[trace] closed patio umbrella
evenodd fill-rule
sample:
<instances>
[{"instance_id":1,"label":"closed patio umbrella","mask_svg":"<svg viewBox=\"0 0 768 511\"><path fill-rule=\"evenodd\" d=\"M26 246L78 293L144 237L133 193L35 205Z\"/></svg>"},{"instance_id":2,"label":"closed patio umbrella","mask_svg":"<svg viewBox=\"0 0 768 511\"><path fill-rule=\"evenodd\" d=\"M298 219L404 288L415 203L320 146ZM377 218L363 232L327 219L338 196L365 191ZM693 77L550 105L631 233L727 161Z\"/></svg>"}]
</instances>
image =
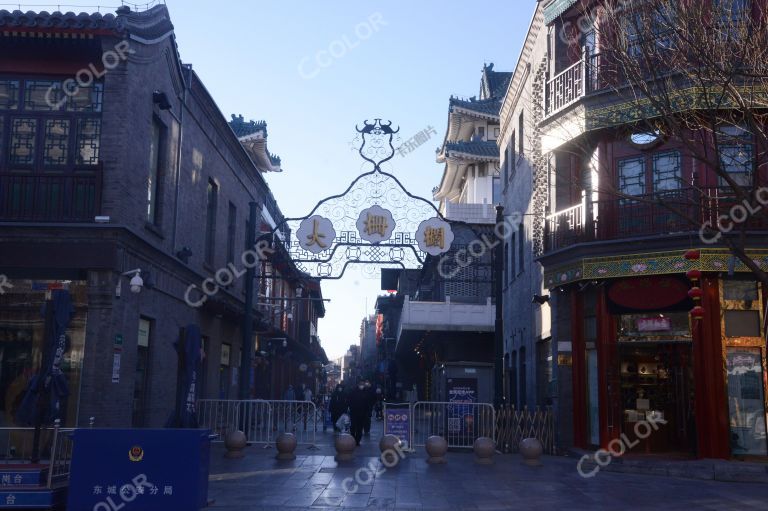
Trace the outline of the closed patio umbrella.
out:
<instances>
[{"instance_id":1,"label":"closed patio umbrella","mask_svg":"<svg viewBox=\"0 0 768 511\"><path fill-rule=\"evenodd\" d=\"M63 356L69 348L70 340L65 333L75 312L69 290L58 289L52 291L52 297L43 305L42 312L45 322L43 353L40 370L30 381L16 417L17 422L23 425L34 425L36 429L32 454L33 462L39 461L39 430L42 425L52 423L59 418L63 424L65 418L66 402L69 392L66 378L62 369Z\"/></svg>"},{"instance_id":2,"label":"closed patio umbrella","mask_svg":"<svg viewBox=\"0 0 768 511\"><path fill-rule=\"evenodd\" d=\"M198 428L196 409L199 388L202 357L201 346L201 334L198 325L191 324L184 329L175 345L178 359L177 388L175 410L167 422L165 427L174 428Z\"/></svg>"}]
</instances>

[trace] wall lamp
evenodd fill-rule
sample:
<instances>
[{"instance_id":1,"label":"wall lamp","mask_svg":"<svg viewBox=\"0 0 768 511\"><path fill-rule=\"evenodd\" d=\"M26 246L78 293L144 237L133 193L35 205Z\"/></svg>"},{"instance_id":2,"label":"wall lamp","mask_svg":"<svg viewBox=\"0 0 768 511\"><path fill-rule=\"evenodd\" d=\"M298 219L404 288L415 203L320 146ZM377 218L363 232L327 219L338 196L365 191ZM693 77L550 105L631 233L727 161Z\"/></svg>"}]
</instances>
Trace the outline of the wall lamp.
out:
<instances>
[{"instance_id":1,"label":"wall lamp","mask_svg":"<svg viewBox=\"0 0 768 511\"><path fill-rule=\"evenodd\" d=\"M550 295L537 295L535 294L532 299L532 303L540 305L542 305L550 301Z\"/></svg>"}]
</instances>

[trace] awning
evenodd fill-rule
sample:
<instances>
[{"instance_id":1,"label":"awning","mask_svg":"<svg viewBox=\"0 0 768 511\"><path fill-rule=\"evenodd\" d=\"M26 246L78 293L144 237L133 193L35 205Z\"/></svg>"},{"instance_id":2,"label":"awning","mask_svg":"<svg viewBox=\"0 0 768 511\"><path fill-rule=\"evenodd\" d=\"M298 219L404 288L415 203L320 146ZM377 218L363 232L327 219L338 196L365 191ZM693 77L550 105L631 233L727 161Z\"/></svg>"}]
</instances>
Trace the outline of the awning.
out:
<instances>
[{"instance_id":1,"label":"awning","mask_svg":"<svg viewBox=\"0 0 768 511\"><path fill-rule=\"evenodd\" d=\"M544 18L545 24L549 24L561 15L579 0L554 0L550 3L544 9Z\"/></svg>"}]
</instances>

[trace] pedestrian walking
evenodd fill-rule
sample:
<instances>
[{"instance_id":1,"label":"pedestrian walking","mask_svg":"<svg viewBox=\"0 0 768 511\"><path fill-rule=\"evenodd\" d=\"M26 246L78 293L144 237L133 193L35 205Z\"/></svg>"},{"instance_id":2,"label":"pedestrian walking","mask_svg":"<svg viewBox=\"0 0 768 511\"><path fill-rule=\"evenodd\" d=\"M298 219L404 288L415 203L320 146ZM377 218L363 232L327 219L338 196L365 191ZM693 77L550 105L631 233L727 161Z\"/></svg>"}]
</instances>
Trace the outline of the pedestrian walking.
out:
<instances>
[{"instance_id":1,"label":"pedestrian walking","mask_svg":"<svg viewBox=\"0 0 768 511\"><path fill-rule=\"evenodd\" d=\"M366 413L370 416L370 397L368 392L366 391L365 384L361 381L351 395L349 404L351 420L351 432L357 445L359 446L363 433Z\"/></svg>"},{"instance_id":2,"label":"pedestrian walking","mask_svg":"<svg viewBox=\"0 0 768 511\"><path fill-rule=\"evenodd\" d=\"M347 412L348 405L345 393L342 385L337 385L331 397L329 404L329 408L331 415L331 420L335 431L340 431L336 424L341 415Z\"/></svg>"},{"instance_id":3,"label":"pedestrian walking","mask_svg":"<svg viewBox=\"0 0 768 511\"><path fill-rule=\"evenodd\" d=\"M286 401L295 401L296 399L296 394L294 388L290 383L284 393L283 398Z\"/></svg>"}]
</instances>

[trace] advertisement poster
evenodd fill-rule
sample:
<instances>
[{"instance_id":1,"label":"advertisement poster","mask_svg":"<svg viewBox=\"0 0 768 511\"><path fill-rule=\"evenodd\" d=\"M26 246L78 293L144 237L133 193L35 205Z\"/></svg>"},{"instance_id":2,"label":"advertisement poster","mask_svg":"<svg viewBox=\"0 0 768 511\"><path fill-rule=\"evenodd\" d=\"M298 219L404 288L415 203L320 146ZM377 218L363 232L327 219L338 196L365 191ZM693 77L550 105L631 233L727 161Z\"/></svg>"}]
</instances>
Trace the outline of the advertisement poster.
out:
<instances>
[{"instance_id":1,"label":"advertisement poster","mask_svg":"<svg viewBox=\"0 0 768 511\"><path fill-rule=\"evenodd\" d=\"M396 436L402 441L405 448L410 448L410 406L408 403L398 404L391 404L387 403L385 415L385 435L390 434Z\"/></svg>"},{"instance_id":2,"label":"advertisement poster","mask_svg":"<svg viewBox=\"0 0 768 511\"><path fill-rule=\"evenodd\" d=\"M474 435L474 421L473 404L477 402L477 380L474 378L450 378L447 382L447 392L448 400L451 404L448 408L448 434L457 436L468 437Z\"/></svg>"}]
</instances>

